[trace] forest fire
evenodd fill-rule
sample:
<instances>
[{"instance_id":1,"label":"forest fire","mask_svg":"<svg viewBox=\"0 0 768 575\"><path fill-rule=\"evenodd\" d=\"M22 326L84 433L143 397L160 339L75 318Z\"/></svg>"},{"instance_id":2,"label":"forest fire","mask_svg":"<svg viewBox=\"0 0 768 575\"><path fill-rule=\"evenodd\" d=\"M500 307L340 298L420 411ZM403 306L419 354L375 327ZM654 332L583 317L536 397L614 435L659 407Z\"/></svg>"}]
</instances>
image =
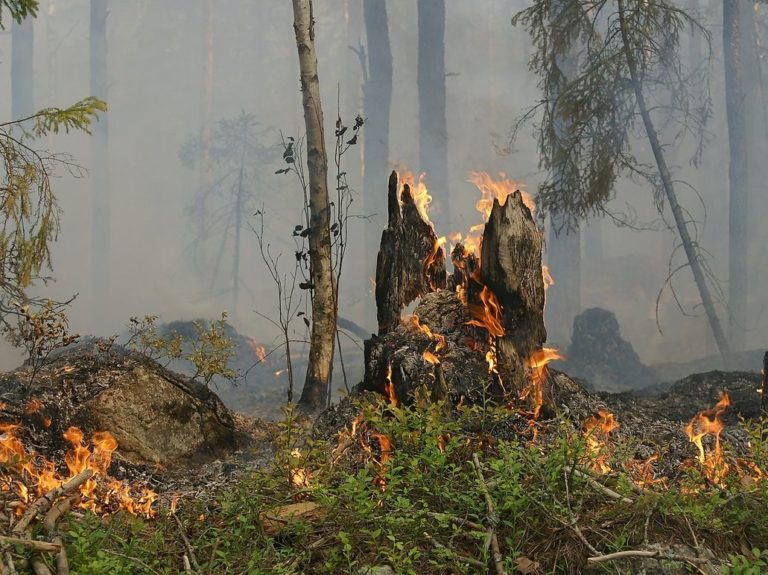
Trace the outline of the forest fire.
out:
<instances>
[{"instance_id":1,"label":"forest fire","mask_svg":"<svg viewBox=\"0 0 768 575\"><path fill-rule=\"evenodd\" d=\"M432 197L429 193L425 183L426 173L420 174L417 182L413 172L406 170L400 174L400 182L403 186L408 185L415 205L423 220L434 227L428 215L429 207L432 201Z\"/></svg>"},{"instance_id":2,"label":"forest fire","mask_svg":"<svg viewBox=\"0 0 768 575\"><path fill-rule=\"evenodd\" d=\"M686 432L691 442L695 444L699 452L698 459L706 477L716 484L720 484L728 472L729 466L723 455L720 439L721 432L726 428L721 416L730 404L730 399L728 393L723 393L720 399L714 407L699 412L686 427ZM709 435L713 435L715 443L714 450L707 454L702 441Z\"/></svg>"},{"instance_id":3,"label":"forest fire","mask_svg":"<svg viewBox=\"0 0 768 575\"><path fill-rule=\"evenodd\" d=\"M85 470L91 470L94 475L79 487L80 499L78 506L101 515L109 514L121 509L135 515L150 517L157 515L153 505L157 499L157 493L143 486L128 485L109 476L108 471L117 442L109 432L97 432L92 435L90 447L85 444L82 430L71 426L63 435L71 446L64 458L68 473L63 474L58 471L56 463L26 449L16 434L20 424L0 424L0 461L6 468L0 479L3 491L14 491L23 504L17 508L17 513L22 513L26 505L70 480Z\"/></svg>"}]
</instances>

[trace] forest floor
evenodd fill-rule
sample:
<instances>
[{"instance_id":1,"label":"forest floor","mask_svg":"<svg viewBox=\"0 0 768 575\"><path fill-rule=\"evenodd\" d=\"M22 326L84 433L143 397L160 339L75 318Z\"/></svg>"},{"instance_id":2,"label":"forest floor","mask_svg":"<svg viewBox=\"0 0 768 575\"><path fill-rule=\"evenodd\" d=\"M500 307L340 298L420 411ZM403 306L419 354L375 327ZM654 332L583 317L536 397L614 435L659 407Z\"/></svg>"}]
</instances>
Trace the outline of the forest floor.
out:
<instances>
[{"instance_id":1,"label":"forest floor","mask_svg":"<svg viewBox=\"0 0 768 575\"><path fill-rule=\"evenodd\" d=\"M313 421L287 408L281 421L270 423L235 414L235 426L251 440L230 457L169 473L147 469L133 479L148 477L159 494L152 518L123 511L77 511L63 515L58 526L73 575L281 574L438 574L695 573L737 575L768 574L768 424L759 419L758 374L714 372L684 379L657 398L638 399L629 395L590 394L561 373L552 375L558 387L569 390L562 398L563 410L533 421L523 410L493 404L452 406L417 394L413 406L394 405L374 393L355 393ZM703 456L685 434L686 423L704 407L712 406L723 389L732 395L731 415L705 409L707 421L728 426L702 440ZM8 546L19 572L25 572L30 548ZM31 538L45 539L44 525L32 525ZM53 557L39 553L52 567Z\"/></svg>"}]
</instances>

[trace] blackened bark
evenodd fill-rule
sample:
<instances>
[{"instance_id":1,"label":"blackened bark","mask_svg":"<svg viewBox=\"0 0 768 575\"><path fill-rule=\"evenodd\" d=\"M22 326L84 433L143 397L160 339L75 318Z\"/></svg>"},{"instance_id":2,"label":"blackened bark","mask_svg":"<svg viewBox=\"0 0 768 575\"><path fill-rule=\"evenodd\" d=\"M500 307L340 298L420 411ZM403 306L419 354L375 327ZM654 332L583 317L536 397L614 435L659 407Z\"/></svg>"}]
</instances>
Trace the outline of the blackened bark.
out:
<instances>
[{"instance_id":1,"label":"blackened bark","mask_svg":"<svg viewBox=\"0 0 768 575\"><path fill-rule=\"evenodd\" d=\"M390 176L388 190L388 225L382 234L376 273L376 298L379 335L384 335L399 325L401 310L417 298L446 285L445 256L432 226L422 218L414 203L408 184L400 191L397 173L393 171Z\"/></svg>"},{"instance_id":2,"label":"blackened bark","mask_svg":"<svg viewBox=\"0 0 768 575\"><path fill-rule=\"evenodd\" d=\"M742 53L742 37L740 7L746 5L740 0L723 0L723 40L725 75L726 103L729 143L729 295L728 304L731 347L736 350L745 348L746 303L748 280L747 255L748 247L747 235L748 197L748 155L746 129L745 98Z\"/></svg>"},{"instance_id":3,"label":"blackened bark","mask_svg":"<svg viewBox=\"0 0 768 575\"><path fill-rule=\"evenodd\" d=\"M448 180L445 57L445 0L418 0L418 77L419 127L420 140L419 151L419 171L427 174L427 184L436 198L433 213L440 222L451 230L450 195Z\"/></svg>"},{"instance_id":4,"label":"blackened bark","mask_svg":"<svg viewBox=\"0 0 768 575\"><path fill-rule=\"evenodd\" d=\"M337 306L331 257L330 208L327 181L327 158L317 65L313 8L311 0L293 0L294 28L299 59L300 75L306 132L307 160L309 178L310 228L309 238L310 278L314 288L311 340L308 366L304 385L298 406L305 411L314 412L324 408L332 370L336 329Z\"/></svg>"}]
</instances>

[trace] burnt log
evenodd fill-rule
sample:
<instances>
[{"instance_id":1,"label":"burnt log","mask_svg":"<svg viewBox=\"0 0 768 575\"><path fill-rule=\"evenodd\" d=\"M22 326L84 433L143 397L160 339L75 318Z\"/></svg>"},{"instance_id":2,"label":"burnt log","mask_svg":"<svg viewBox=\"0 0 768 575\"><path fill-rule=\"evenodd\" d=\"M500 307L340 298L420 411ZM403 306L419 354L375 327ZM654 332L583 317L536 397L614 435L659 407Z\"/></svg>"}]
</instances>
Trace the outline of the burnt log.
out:
<instances>
[{"instance_id":1,"label":"burnt log","mask_svg":"<svg viewBox=\"0 0 768 575\"><path fill-rule=\"evenodd\" d=\"M388 227L383 231L377 261L375 294L376 298L379 335L383 335L395 328L400 322L400 315L403 308L418 298L446 285L445 258L432 224L422 216L415 202L409 185L405 183L401 192L397 172L393 171L390 176L388 190Z\"/></svg>"}]
</instances>

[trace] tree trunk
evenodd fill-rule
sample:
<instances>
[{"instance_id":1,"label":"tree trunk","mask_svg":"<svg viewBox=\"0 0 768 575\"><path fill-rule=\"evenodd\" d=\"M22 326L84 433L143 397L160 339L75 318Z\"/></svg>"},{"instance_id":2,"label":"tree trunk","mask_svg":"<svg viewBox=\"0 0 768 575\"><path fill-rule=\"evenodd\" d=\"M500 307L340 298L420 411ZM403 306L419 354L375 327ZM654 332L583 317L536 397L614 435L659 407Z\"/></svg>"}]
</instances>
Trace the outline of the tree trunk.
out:
<instances>
[{"instance_id":1,"label":"tree trunk","mask_svg":"<svg viewBox=\"0 0 768 575\"><path fill-rule=\"evenodd\" d=\"M108 114L103 114L93 128L92 142L92 163L90 172L92 201L92 282L94 309L97 318L102 318L109 300L110 255L111 249L111 230L108 141ZM108 11L108 0L91 0L90 9L90 71L91 95L104 101L108 101L107 56L107 35L106 30Z\"/></svg>"},{"instance_id":2,"label":"tree trunk","mask_svg":"<svg viewBox=\"0 0 768 575\"><path fill-rule=\"evenodd\" d=\"M437 199L432 210L435 221L440 221L448 229L453 229L450 211L450 197L448 179L447 138L445 66L445 0L418 0L418 82L419 120L419 171L427 174L427 184Z\"/></svg>"},{"instance_id":3,"label":"tree trunk","mask_svg":"<svg viewBox=\"0 0 768 575\"><path fill-rule=\"evenodd\" d=\"M306 378L299 403L301 409L311 412L324 408L327 387L331 376L334 351L336 319L336 306L331 256L330 209L327 182L327 160L315 45L315 33L312 0L293 0L294 26L299 59L302 95L306 130L307 159L310 194L310 231L309 235L310 275L314 289L311 342Z\"/></svg>"},{"instance_id":4,"label":"tree trunk","mask_svg":"<svg viewBox=\"0 0 768 575\"><path fill-rule=\"evenodd\" d=\"M204 50L204 62L201 100L201 136L203 147L202 160L201 187L207 191L213 186L213 156L212 151L213 141L212 129L213 113L214 74L214 13L213 0L203 0L203 28ZM205 218L204 213L200 216Z\"/></svg>"},{"instance_id":5,"label":"tree trunk","mask_svg":"<svg viewBox=\"0 0 768 575\"><path fill-rule=\"evenodd\" d=\"M748 243L747 239L748 191L747 183L748 173L748 153L746 135L745 96L743 71L740 5L746 4L739 0L723 0L723 43L725 74L726 106L729 141L729 283L728 300L730 335L731 344L734 349L743 349L745 345L746 305L748 280L747 259Z\"/></svg>"},{"instance_id":6,"label":"tree trunk","mask_svg":"<svg viewBox=\"0 0 768 575\"><path fill-rule=\"evenodd\" d=\"M34 18L28 16L19 24L14 20L11 26L12 44L11 71L12 95L11 110L13 121L31 116L35 112L34 95L34 29L33 24Z\"/></svg>"},{"instance_id":7,"label":"tree trunk","mask_svg":"<svg viewBox=\"0 0 768 575\"><path fill-rule=\"evenodd\" d=\"M367 41L368 67L364 85L364 109L367 120L363 129L364 143L364 214L386 214L386 205L383 200L382 187L387 178L389 169L389 130L392 89L393 64L388 29L388 19L385 0L364 0L364 17ZM366 287L373 272L372 268L378 249L378 241L377 226L367 225L365 229L365 254L364 279Z\"/></svg>"},{"instance_id":8,"label":"tree trunk","mask_svg":"<svg viewBox=\"0 0 768 575\"><path fill-rule=\"evenodd\" d=\"M581 233L578 225L572 229L568 226L565 218L556 214L550 214L550 231L547 247L549 268L558 278L550 288L546 311L549 341L564 349L569 343L574 318L581 312ZM557 106L560 87L554 85L549 100L554 102L554 129L560 141L567 141L572 138L572 124ZM555 63L566 83L574 76L578 57L574 52L556 56ZM564 25L561 14L563 9L562 0L553 3L550 9L550 27L556 29ZM560 188L560 193L566 193L563 189L563 166L554 166L550 177Z\"/></svg>"},{"instance_id":9,"label":"tree trunk","mask_svg":"<svg viewBox=\"0 0 768 575\"><path fill-rule=\"evenodd\" d=\"M581 312L581 233L580 228L569 230L564 229L557 233L558 217L551 217L549 240L547 246L548 266L552 274L556 275L554 284L548 288L545 311L547 319L548 342L558 348L563 349L567 348L570 341L574 318Z\"/></svg>"},{"instance_id":10,"label":"tree trunk","mask_svg":"<svg viewBox=\"0 0 768 575\"><path fill-rule=\"evenodd\" d=\"M244 172L245 166L245 149L241 157L238 176L235 215L235 241L233 261L233 281L232 310L233 318L238 321L240 274L241 242L242 222L242 218L245 208Z\"/></svg>"},{"instance_id":11,"label":"tree trunk","mask_svg":"<svg viewBox=\"0 0 768 575\"><path fill-rule=\"evenodd\" d=\"M641 81L638 75L637 66L634 57L634 47L630 45L624 15L624 0L618 0L618 8L624 52L630 73L632 85L648 139L656 162L664 191L670 206L681 241L684 250L702 301L703 306L721 355L726 366L730 363L730 352L729 345L718 318L700 260L700 254L690 235L682 208L679 203L672 181L672 177L667 165L657 133L651 119L642 89Z\"/></svg>"}]
</instances>

